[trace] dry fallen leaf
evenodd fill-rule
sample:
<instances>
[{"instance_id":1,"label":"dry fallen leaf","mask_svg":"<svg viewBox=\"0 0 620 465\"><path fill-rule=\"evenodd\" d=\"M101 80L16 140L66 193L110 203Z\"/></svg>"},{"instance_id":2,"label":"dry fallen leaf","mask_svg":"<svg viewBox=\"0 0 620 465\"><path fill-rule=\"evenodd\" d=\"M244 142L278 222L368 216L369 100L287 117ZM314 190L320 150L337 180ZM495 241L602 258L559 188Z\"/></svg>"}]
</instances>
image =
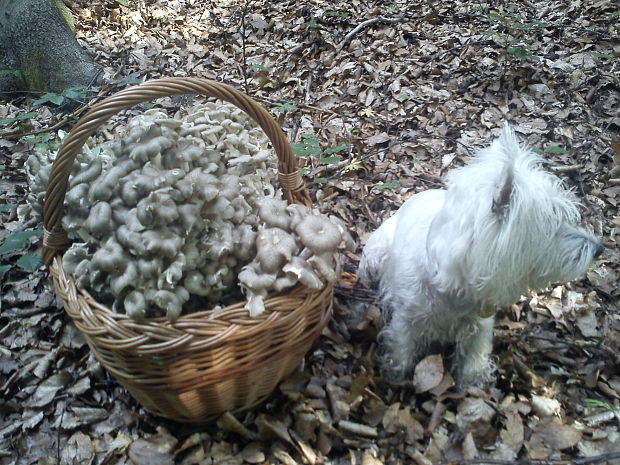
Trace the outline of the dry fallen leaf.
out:
<instances>
[{"instance_id":1,"label":"dry fallen leaf","mask_svg":"<svg viewBox=\"0 0 620 465\"><path fill-rule=\"evenodd\" d=\"M143 439L138 439L132 443L129 449L128 455L135 465L174 465L174 459L170 454L158 451L156 446L150 442Z\"/></svg>"},{"instance_id":2,"label":"dry fallen leaf","mask_svg":"<svg viewBox=\"0 0 620 465\"><path fill-rule=\"evenodd\" d=\"M533 451L530 458L539 458L546 457L551 453L573 447L578 443L582 436L582 432L572 426L564 424L558 417L547 417L542 419L534 426L531 438L530 438L528 447Z\"/></svg>"},{"instance_id":3,"label":"dry fallen leaf","mask_svg":"<svg viewBox=\"0 0 620 465\"><path fill-rule=\"evenodd\" d=\"M535 395L532 395L532 401L531 399L532 408L535 414L541 417L551 416L555 415L559 415L561 411L561 405L559 401L555 399L547 397Z\"/></svg>"},{"instance_id":4,"label":"dry fallen leaf","mask_svg":"<svg viewBox=\"0 0 620 465\"><path fill-rule=\"evenodd\" d=\"M440 354L436 354L425 357L417 364L414 372L413 385L418 393L429 391L440 384L444 376L443 358Z\"/></svg>"},{"instance_id":5,"label":"dry fallen leaf","mask_svg":"<svg viewBox=\"0 0 620 465\"><path fill-rule=\"evenodd\" d=\"M147 77L180 75L213 77L245 90L269 110L277 108L277 119L293 143L301 142L302 134L317 136L319 155L297 159L308 171L303 176L317 207L344 220L359 246L342 257L349 287L338 299L329 327L305 358L305 365L265 402L252 411L202 427L179 426L145 413L89 353L86 342L52 297L55 293L44 270L31 274L15 267L0 276L0 411L0 453L9 464L27 459L42 464L56 460L59 443L62 463L131 463L128 446L144 439L182 465L264 463L412 463L424 465L475 455L510 461L561 454L554 447L574 443L574 430L540 422L540 416L560 411L560 419L579 419L584 437L561 455L588 457L620 450L617 419L602 408L583 414L583 398L595 398L616 407L620 394L617 368L618 317L609 305L619 295L620 147L617 137L620 81L614 67L619 48L608 40L617 27L615 2L580 2L483 4L473 16L468 2L447 0L438 4L395 2L380 15L407 20L391 24L371 23L358 30L345 48L336 54L336 46L358 25L377 16L373 2L255 2L244 10L229 2L142 2L141 6L71 0L79 40L98 57L107 86L91 90L106 95ZM451 377L446 367L423 372L416 381L421 391L416 395L409 382L400 387L382 382L374 355L383 318L373 298L352 288L361 246L370 233L412 194L443 186L441 178L447 170L470 162L472 153L497 134L504 119L514 124L522 140L541 152L540 157L580 199L584 218L603 238L605 251L584 278L543 291L498 313L493 351L497 361L497 381L487 389L450 393ZM64 109L32 104L37 97L25 95L2 100L0 120L36 112L31 119L0 124L0 242L26 224L24 166L30 152L58 142L53 126L74 116ZM125 130L126 116L119 115L96 132L96 144ZM173 116L192 99L174 97L156 102ZM530 400L549 386L557 387L555 401L543 407ZM574 27L546 27L536 21L554 22L569 17ZM521 56L506 46L518 39ZM2 255L0 268L19 257ZM170 426L170 435L152 433L164 425ZM19 139L9 134L45 130ZM558 429L559 437L546 437L547 430ZM335 165L324 163L324 158L341 158ZM339 312L345 307L351 314L351 322ZM53 377L68 372L69 382ZM144 111L142 106L127 111L131 115ZM329 153L330 149L346 145L346 150Z\"/></svg>"}]
</instances>

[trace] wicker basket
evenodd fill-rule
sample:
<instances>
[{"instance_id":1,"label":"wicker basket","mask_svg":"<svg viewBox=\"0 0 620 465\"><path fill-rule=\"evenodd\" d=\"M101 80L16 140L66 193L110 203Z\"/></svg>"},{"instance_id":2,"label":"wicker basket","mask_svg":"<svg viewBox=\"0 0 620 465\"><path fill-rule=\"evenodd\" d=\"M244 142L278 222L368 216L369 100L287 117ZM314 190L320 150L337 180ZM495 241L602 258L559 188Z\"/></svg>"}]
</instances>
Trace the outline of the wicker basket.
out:
<instances>
[{"instance_id":1,"label":"wicker basket","mask_svg":"<svg viewBox=\"0 0 620 465\"><path fill-rule=\"evenodd\" d=\"M226 411L237 412L252 408L269 396L281 380L296 368L331 316L333 285L326 285L322 290L312 290L299 285L284 292L270 294L265 300L266 311L258 317L250 319L241 302L219 310L202 311L183 316L173 323L164 318L150 319L139 323L98 303L88 292L77 288L73 278L64 272L61 255L71 243L61 225L64 199L73 162L88 137L111 116L138 103L160 97L183 94L202 94L228 101L243 110L259 124L270 139L278 156L279 183L288 202L312 205L288 142L282 130L266 110L246 95L226 85L199 78L172 78L155 80L121 91L99 103L83 116L64 140L51 170L44 209L44 237L43 258L50 271L56 291L77 328L83 333L95 357L149 412L178 421L197 423L208 421Z\"/></svg>"}]
</instances>

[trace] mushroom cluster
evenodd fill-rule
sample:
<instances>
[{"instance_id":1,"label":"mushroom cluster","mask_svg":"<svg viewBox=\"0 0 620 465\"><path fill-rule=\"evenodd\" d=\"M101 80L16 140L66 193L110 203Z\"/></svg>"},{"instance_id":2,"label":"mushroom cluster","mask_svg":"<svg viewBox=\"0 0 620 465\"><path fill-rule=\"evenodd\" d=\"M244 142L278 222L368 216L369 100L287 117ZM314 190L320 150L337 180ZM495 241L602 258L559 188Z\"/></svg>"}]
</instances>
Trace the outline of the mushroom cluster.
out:
<instances>
[{"instance_id":1,"label":"mushroom cluster","mask_svg":"<svg viewBox=\"0 0 620 465\"><path fill-rule=\"evenodd\" d=\"M355 248L355 244L343 222L336 217L329 217L300 204L287 205L285 201L275 198L265 198L260 200L258 213L261 223L255 243L256 247L256 256L237 276L247 298L246 308L253 317L265 312L264 299L271 290L281 291L298 283L312 289L321 289L325 282L334 282L338 277L335 253L342 244L352 252Z\"/></svg>"},{"instance_id":2,"label":"mushroom cluster","mask_svg":"<svg viewBox=\"0 0 620 465\"><path fill-rule=\"evenodd\" d=\"M91 292L98 300L135 319L166 315L172 322L185 310L223 305L240 299L239 282L249 301L246 307L253 316L264 311L263 298L272 290L280 290L299 282L311 288L323 287L322 280L336 280L334 253L343 240L350 241L344 225L301 205L287 205L274 185L277 162L265 135L245 113L230 104L207 104L195 108L182 120L172 119L159 110L150 110L128 122L126 137L91 150L86 145L76 159L65 198L63 226L74 242L63 256L64 271L74 275L77 285ZM44 191L55 154L37 153L29 158L26 168L31 190L28 200L35 213L41 214Z\"/></svg>"}]
</instances>

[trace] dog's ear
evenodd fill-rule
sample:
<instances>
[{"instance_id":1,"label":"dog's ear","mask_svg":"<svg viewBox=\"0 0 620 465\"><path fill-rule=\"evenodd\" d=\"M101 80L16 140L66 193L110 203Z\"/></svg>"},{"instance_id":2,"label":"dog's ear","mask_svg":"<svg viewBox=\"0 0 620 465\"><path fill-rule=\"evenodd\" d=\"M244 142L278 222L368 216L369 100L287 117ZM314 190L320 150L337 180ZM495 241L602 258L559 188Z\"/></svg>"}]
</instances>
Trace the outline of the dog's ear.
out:
<instances>
[{"instance_id":1,"label":"dog's ear","mask_svg":"<svg viewBox=\"0 0 620 465\"><path fill-rule=\"evenodd\" d=\"M506 166L502 177L503 181L500 184L499 190L495 194L492 205L492 213L500 217L505 215L510 205L512 191L513 189L514 174L511 166Z\"/></svg>"}]
</instances>

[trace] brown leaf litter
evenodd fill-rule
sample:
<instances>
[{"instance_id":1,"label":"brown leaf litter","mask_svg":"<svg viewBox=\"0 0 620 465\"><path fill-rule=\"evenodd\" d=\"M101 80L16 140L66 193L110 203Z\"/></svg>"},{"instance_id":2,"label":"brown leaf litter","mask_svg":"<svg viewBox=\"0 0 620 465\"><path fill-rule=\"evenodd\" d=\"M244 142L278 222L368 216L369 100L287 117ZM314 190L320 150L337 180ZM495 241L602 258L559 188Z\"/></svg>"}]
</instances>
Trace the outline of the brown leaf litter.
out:
<instances>
[{"instance_id":1,"label":"brown leaf litter","mask_svg":"<svg viewBox=\"0 0 620 465\"><path fill-rule=\"evenodd\" d=\"M45 271L30 273L16 267L0 277L0 464L245 464L434 464L470 460L515 462L524 459L598 459L601 464L620 460L620 403L618 291L619 117L618 10L608 1L532 1L499 5L448 0L443 2L292 2L206 1L90 2L71 0L80 40L104 67L108 84L96 92L103 96L134 80L166 76L201 76L235 84L273 110L294 143L311 133L319 140L322 154L303 160L306 179L320 208L343 219L359 243L358 253L345 255L346 278L338 285L334 318L299 370L264 404L241 416L225 415L212 425L183 426L149 415L91 358L89 350L56 301ZM412 382L397 386L384 383L375 371L376 332L382 321L371 297L352 285L360 249L371 231L416 192L441 186L441 175L462 163L498 131L504 119L511 121L521 138L536 148L581 199L586 220L604 239L606 251L585 278L529 297L497 314L495 347L499 375L493 388L455 393L441 356L436 353L419 363ZM25 202L23 164L37 143L55 143L33 133L57 125L68 131L70 118L33 104L21 95L0 107L0 119L35 110L37 117L0 127L1 205L0 242L25 224L16 206ZM97 134L101 140L112 138L126 116L116 117ZM167 109L189 104L190 98L164 99ZM14 263L23 251L0 257L1 264Z\"/></svg>"}]
</instances>

